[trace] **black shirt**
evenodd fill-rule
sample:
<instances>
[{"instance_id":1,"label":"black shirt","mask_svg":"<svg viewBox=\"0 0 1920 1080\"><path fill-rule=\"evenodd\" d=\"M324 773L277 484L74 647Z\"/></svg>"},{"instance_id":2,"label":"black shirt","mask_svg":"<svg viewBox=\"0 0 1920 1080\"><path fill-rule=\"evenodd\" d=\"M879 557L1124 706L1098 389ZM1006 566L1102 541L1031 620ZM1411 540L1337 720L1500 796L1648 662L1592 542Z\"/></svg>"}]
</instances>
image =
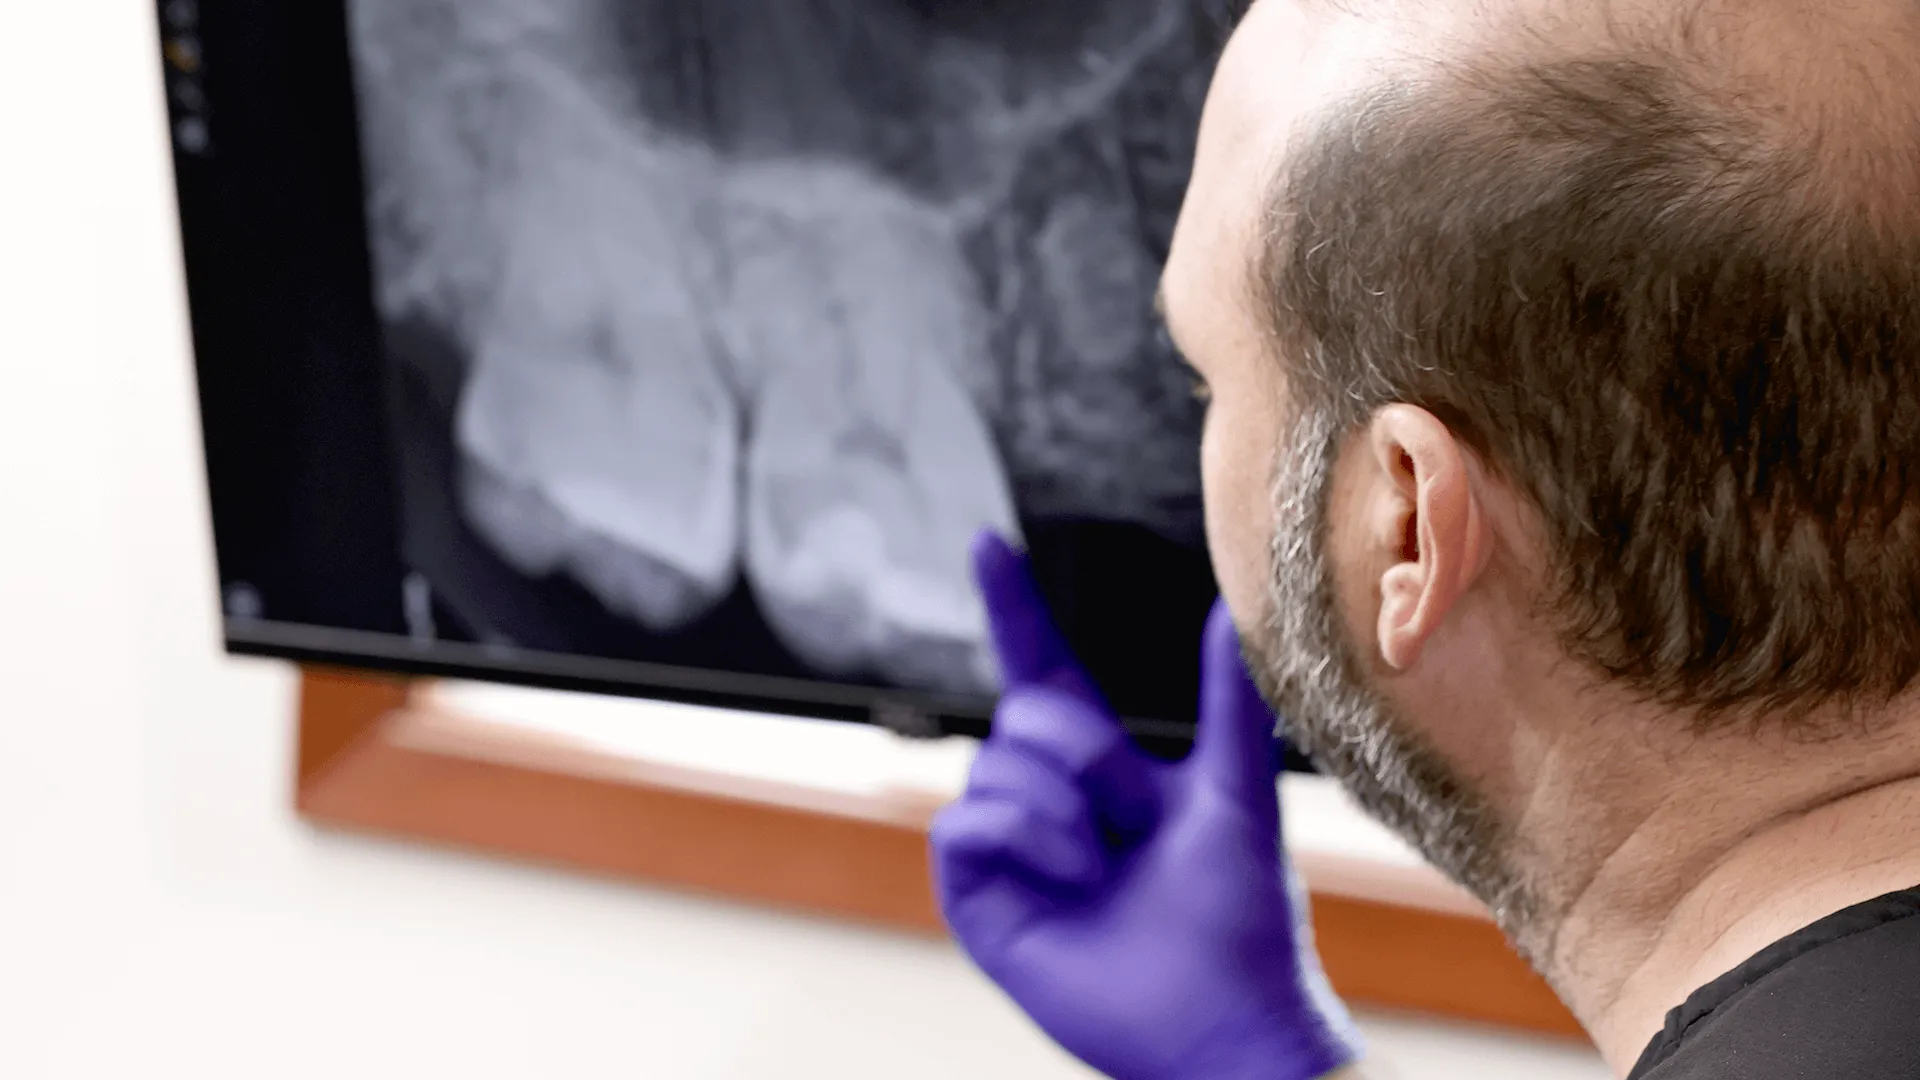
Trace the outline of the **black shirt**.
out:
<instances>
[{"instance_id":1,"label":"black shirt","mask_svg":"<svg viewBox=\"0 0 1920 1080\"><path fill-rule=\"evenodd\" d=\"M1843 910L1777 942L1731 972L1699 989L1667 1016L1665 1028L1646 1049L1627 1080L1920 1080L1920 888L1890 894Z\"/></svg>"}]
</instances>

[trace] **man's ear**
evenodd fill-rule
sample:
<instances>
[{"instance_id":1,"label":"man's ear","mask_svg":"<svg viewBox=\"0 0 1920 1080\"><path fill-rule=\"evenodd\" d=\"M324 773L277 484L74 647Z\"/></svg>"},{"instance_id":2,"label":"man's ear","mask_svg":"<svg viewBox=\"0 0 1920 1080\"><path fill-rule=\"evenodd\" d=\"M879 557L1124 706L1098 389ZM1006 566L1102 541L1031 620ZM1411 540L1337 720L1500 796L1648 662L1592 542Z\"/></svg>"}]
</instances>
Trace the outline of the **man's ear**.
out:
<instances>
[{"instance_id":1,"label":"man's ear","mask_svg":"<svg viewBox=\"0 0 1920 1080\"><path fill-rule=\"evenodd\" d=\"M1377 632L1382 659L1395 670L1407 670L1417 661L1423 648L1485 568L1492 548L1479 474L1471 468L1465 449L1443 423L1424 409L1398 403L1377 411L1369 425L1370 472L1367 485L1368 543L1381 546L1367 563L1386 567L1379 581L1381 599Z\"/></svg>"}]
</instances>

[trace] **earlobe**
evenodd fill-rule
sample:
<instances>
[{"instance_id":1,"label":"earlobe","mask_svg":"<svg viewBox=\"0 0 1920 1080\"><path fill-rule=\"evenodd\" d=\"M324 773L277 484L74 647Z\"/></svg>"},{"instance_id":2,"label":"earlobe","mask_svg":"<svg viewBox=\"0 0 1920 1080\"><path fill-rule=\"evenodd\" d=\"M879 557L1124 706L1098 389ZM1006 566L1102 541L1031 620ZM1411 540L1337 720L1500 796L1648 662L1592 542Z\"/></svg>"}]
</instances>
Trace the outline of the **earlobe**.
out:
<instances>
[{"instance_id":1,"label":"earlobe","mask_svg":"<svg viewBox=\"0 0 1920 1080\"><path fill-rule=\"evenodd\" d=\"M1398 538L1380 579L1380 605L1377 633L1382 660L1394 669L1403 671L1415 665L1421 653L1484 568L1489 554L1489 541L1476 480L1464 450L1444 424L1423 409L1395 404L1378 412L1369 431L1374 460L1400 526L1392 532Z\"/></svg>"}]
</instances>

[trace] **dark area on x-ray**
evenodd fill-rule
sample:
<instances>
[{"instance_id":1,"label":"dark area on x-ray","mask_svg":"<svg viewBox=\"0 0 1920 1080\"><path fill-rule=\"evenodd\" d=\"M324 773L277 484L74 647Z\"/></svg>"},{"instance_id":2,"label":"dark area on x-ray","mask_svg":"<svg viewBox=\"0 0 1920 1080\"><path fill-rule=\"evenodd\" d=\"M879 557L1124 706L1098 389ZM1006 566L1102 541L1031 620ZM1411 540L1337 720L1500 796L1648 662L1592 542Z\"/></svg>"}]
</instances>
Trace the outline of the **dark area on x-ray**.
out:
<instances>
[{"instance_id":1,"label":"dark area on x-ray","mask_svg":"<svg viewBox=\"0 0 1920 1080\"><path fill-rule=\"evenodd\" d=\"M442 636L549 651L968 694L994 688L982 614L966 574L966 542L984 524L1024 539L1068 635L1121 710L1165 719L1191 716L1198 631L1213 593L1201 530L1196 444L1201 410L1150 306L1188 175L1200 103L1236 4L1153 0L354 0L351 11L379 309L386 324L406 559L433 584Z\"/></svg>"}]
</instances>

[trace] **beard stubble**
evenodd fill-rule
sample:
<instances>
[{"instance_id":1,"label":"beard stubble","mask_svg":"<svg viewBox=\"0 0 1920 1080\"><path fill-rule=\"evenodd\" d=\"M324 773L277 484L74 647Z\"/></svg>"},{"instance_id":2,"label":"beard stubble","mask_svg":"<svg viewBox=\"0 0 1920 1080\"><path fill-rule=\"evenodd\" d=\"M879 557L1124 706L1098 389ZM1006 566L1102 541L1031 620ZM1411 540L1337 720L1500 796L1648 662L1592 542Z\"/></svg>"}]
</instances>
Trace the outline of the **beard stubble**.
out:
<instances>
[{"instance_id":1,"label":"beard stubble","mask_svg":"<svg viewBox=\"0 0 1920 1080\"><path fill-rule=\"evenodd\" d=\"M1269 611L1254 640L1242 639L1249 667L1292 744L1312 759L1318 769L1340 783L1364 810L1411 844L1422 856L1485 904L1518 951L1538 969L1551 950L1551 931L1542 900L1522 866L1521 844L1485 799L1466 782L1458 770L1371 685L1339 608L1328 548L1329 494L1344 429L1325 410L1299 409L1288 423L1275 472L1275 519L1268 579Z\"/></svg>"}]
</instances>

